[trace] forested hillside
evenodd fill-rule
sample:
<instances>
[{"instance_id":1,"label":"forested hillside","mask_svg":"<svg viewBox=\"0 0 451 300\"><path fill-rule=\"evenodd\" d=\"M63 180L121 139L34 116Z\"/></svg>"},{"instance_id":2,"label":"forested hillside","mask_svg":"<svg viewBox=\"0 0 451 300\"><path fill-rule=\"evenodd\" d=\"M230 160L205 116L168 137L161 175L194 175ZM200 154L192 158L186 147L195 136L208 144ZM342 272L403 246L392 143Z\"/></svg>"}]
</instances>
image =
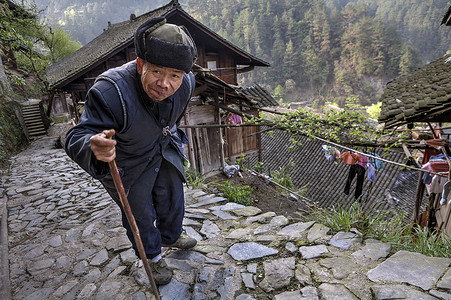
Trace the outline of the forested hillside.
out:
<instances>
[{"instance_id":1,"label":"forested hillside","mask_svg":"<svg viewBox=\"0 0 451 300\"><path fill-rule=\"evenodd\" d=\"M271 68L259 68L251 73L241 77L241 84L245 86L258 82L274 92L277 97L289 101L307 100L319 104L329 101L343 106L347 100L362 105L375 104L387 81L440 57L450 50L451 28L439 24L449 5L448 0L243 0L186 0L180 2L185 10L202 23L245 50L269 62ZM48 3L45 13L50 22L56 22L71 33L73 38L84 44L102 32L109 20L113 23L127 20L131 13L138 15L168 3L169 0L144 1L140 0L120 1L116 0L100 1L37 0L38 7L44 7Z\"/></svg>"}]
</instances>

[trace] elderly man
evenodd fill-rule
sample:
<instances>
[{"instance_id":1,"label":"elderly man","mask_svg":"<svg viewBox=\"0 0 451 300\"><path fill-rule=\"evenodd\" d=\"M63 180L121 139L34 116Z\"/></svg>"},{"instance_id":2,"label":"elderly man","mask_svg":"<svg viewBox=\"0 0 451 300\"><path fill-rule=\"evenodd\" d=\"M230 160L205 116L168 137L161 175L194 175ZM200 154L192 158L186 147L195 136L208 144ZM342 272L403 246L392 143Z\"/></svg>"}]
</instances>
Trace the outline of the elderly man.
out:
<instances>
[{"instance_id":1,"label":"elderly man","mask_svg":"<svg viewBox=\"0 0 451 300\"><path fill-rule=\"evenodd\" d=\"M84 112L79 123L68 132L65 148L68 155L92 176L100 181L114 200L120 205L120 200L107 164L115 159L142 239L147 258L152 262L151 266L156 284L163 285L171 281L172 273L161 257L161 246L189 249L196 245L196 240L181 234L184 209L183 181L185 182L183 145L187 140L185 134L177 127L187 107L195 86L195 80L191 69L197 57L196 47L188 31L183 27L166 23L165 18L157 18L146 21L135 32L135 46L138 58L119 67L108 70L99 76L87 95ZM122 210L122 222L137 254L137 249L130 226ZM114 129L115 134L113 139L106 138L103 132Z\"/></svg>"}]
</instances>

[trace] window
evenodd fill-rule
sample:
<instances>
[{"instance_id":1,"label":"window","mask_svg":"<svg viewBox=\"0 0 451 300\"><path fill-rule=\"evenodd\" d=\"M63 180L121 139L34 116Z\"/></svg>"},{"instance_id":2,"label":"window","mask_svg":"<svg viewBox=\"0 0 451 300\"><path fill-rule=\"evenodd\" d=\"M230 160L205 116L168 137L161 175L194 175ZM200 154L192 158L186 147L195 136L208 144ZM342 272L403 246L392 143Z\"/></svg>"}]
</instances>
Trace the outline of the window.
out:
<instances>
[{"instance_id":1,"label":"window","mask_svg":"<svg viewBox=\"0 0 451 300\"><path fill-rule=\"evenodd\" d=\"M214 71L215 70L217 69L216 61L207 61L207 68Z\"/></svg>"}]
</instances>

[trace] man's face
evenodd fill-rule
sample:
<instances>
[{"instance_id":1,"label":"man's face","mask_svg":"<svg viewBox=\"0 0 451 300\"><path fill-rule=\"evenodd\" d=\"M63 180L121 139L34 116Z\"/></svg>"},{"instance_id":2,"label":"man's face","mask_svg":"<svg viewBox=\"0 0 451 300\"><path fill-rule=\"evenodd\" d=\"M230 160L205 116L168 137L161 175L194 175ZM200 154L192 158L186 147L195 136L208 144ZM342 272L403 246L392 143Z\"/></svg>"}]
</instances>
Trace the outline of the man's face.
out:
<instances>
[{"instance_id":1,"label":"man's face","mask_svg":"<svg viewBox=\"0 0 451 300\"><path fill-rule=\"evenodd\" d=\"M150 98L155 101L161 101L174 94L181 85L183 80L184 71L176 69L165 67L160 67L144 61L138 58L137 61L137 66L138 72L141 76L142 85L145 91Z\"/></svg>"}]
</instances>

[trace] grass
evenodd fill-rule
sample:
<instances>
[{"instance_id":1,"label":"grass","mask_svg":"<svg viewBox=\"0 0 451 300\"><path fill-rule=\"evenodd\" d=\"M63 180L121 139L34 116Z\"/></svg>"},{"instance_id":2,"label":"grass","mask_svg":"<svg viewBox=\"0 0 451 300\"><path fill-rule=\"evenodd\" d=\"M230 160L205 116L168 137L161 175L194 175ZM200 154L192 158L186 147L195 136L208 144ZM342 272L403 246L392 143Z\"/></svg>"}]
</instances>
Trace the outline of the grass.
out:
<instances>
[{"instance_id":1,"label":"grass","mask_svg":"<svg viewBox=\"0 0 451 300\"><path fill-rule=\"evenodd\" d=\"M219 185L219 189L223 192L225 198L226 198L231 202L232 202L248 206L253 204L253 201L251 195L253 191L252 187L251 187L247 185L232 185L229 181L225 181L225 182Z\"/></svg>"},{"instance_id":2,"label":"grass","mask_svg":"<svg viewBox=\"0 0 451 300\"><path fill-rule=\"evenodd\" d=\"M189 168L185 168L185 173L188 185L194 189L197 189L205 187L204 186L204 179L201 175L199 171L196 169Z\"/></svg>"},{"instance_id":3,"label":"grass","mask_svg":"<svg viewBox=\"0 0 451 300\"><path fill-rule=\"evenodd\" d=\"M427 228L421 228L413 224L405 222L405 215L397 214L392 211L383 211L363 212L359 204L356 202L348 209L340 207L334 207L330 209L311 209L308 215L301 217L311 221L315 221L330 228L333 233L341 231L350 231L351 228L355 228L361 232L364 238L373 238L391 244L395 251L403 250L420 253L432 257L451 257L451 238L447 238L434 232Z\"/></svg>"}]
</instances>

